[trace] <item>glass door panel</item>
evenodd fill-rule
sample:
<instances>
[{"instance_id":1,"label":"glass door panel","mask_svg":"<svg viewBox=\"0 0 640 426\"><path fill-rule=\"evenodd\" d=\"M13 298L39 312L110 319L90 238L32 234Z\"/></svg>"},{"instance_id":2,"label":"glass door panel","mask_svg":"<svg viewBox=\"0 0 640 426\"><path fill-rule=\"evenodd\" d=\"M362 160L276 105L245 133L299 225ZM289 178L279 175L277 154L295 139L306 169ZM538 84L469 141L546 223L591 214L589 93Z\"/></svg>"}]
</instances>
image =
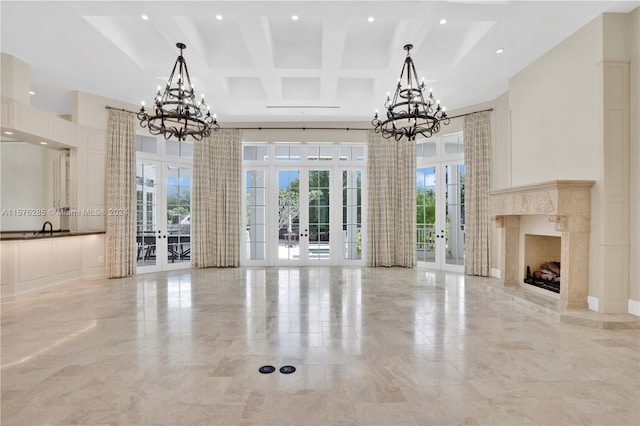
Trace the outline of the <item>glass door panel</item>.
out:
<instances>
[{"instance_id":1,"label":"glass door panel","mask_svg":"<svg viewBox=\"0 0 640 426\"><path fill-rule=\"evenodd\" d=\"M278 260L300 260L300 240L299 236L300 224L300 170L278 170Z\"/></svg>"},{"instance_id":2,"label":"glass door panel","mask_svg":"<svg viewBox=\"0 0 640 426\"><path fill-rule=\"evenodd\" d=\"M246 204L247 208L246 215L245 247L246 253L247 260L266 260L266 231L267 227L266 222L266 175L265 170L246 170Z\"/></svg>"},{"instance_id":3,"label":"glass door panel","mask_svg":"<svg viewBox=\"0 0 640 426\"><path fill-rule=\"evenodd\" d=\"M362 221L362 201L361 197L362 183L362 172L359 170L343 170L342 175L342 237L343 259L356 260L362 257L361 235Z\"/></svg>"},{"instance_id":4,"label":"glass door panel","mask_svg":"<svg viewBox=\"0 0 640 426\"><path fill-rule=\"evenodd\" d=\"M156 253L158 233L157 219L158 199L158 191L157 193L158 182L157 177L158 169L155 163L138 161L136 168L136 229L137 267L155 267L157 262Z\"/></svg>"},{"instance_id":5,"label":"glass door panel","mask_svg":"<svg viewBox=\"0 0 640 426\"><path fill-rule=\"evenodd\" d=\"M436 261L436 202L437 198L436 177L436 166L428 167L418 168L416 178L416 228L417 232L416 244L417 262L426 262L433 265Z\"/></svg>"},{"instance_id":6,"label":"glass door panel","mask_svg":"<svg viewBox=\"0 0 640 426\"><path fill-rule=\"evenodd\" d=\"M186 167L173 165L167 165L165 169L166 207L167 227L166 234L167 244L166 257L165 261L169 264L182 263L190 263L190 200L191 178L192 171L190 167Z\"/></svg>"},{"instance_id":7,"label":"glass door panel","mask_svg":"<svg viewBox=\"0 0 640 426\"><path fill-rule=\"evenodd\" d=\"M446 190L446 222L445 226L446 238L446 264L451 265L464 265L464 245L465 239L464 208L464 179L465 171L464 164L450 164L445 166Z\"/></svg>"},{"instance_id":8,"label":"glass door panel","mask_svg":"<svg viewBox=\"0 0 640 426\"><path fill-rule=\"evenodd\" d=\"M330 226L330 172L327 170L308 170L308 177L308 248L307 257L311 260L326 260L330 259L330 245L331 241Z\"/></svg>"}]
</instances>

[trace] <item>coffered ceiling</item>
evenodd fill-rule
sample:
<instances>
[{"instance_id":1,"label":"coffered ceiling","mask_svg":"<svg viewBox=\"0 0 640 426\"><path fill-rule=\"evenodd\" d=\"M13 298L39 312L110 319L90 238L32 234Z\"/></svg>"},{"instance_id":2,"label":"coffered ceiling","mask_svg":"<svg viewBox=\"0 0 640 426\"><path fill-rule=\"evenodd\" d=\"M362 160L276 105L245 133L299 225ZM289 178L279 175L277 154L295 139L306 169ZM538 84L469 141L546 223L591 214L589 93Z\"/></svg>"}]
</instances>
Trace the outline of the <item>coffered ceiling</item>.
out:
<instances>
[{"instance_id":1,"label":"coffered ceiling","mask_svg":"<svg viewBox=\"0 0 640 426\"><path fill-rule=\"evenodd\" d=\"M369 121L375 109L382 109L387 92L394 89L405 55L403 45L412 43L416 68L448 110L491 100L508 90L508 79L602 12L627 12L640 5L640 1L518 1L514 0L382 1L23 1L1 1L1 51L17 57L31 65L31 105L57 115L71 112L71 90L78 90L137 104L143 99L150 105L158 85L164 85L178 54L177 41L187 45L184 55L195 87L204 94L221 122L323 121Z\"/></svg>"}]
</instances>

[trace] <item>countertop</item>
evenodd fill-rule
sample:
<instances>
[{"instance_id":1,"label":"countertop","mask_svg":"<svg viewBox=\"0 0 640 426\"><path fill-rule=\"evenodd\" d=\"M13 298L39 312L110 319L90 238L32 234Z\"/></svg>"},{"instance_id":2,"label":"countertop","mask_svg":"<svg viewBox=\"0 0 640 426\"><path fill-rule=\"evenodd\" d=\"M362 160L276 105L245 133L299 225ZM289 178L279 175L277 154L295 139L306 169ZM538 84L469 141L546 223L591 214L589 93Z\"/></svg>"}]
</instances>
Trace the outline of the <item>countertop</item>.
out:
<instances>
[{"instance_id":1,"label":"countertop","mask_svg":"<svg viewBox=\"0 0 640 426\"><path fill-rule=\"evenodd\" d=\"M8 241L27 240L53 238L68 237L104 234L106 231L75 231L61 230L47 231L43 232L39 231L27 230L29 231L0 231L0 241Z\"/></svg>"}]
</instances>

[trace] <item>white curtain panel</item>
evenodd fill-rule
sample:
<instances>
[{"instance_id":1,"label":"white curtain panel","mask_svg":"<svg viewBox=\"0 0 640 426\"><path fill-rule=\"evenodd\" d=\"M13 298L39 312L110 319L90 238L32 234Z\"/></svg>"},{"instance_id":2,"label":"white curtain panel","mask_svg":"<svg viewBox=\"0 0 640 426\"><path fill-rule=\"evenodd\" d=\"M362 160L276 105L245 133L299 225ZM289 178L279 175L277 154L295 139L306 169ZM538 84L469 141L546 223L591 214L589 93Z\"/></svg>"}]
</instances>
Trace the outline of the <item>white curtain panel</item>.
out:
<instances>
[{"instance_id":1,"label":"white curtain panel","mask_svg":"<svg viewBox=\"0 0 640 426\"><path fill-rule=\"evenodd\" d=\"M219 267L238 267L240 263L240 224L241 192L241 142L239 130L222 129L217 132L213 132L211 136L195 143L192 200L191 242L192 266L196 268Z\"/></svg>"},{"instance_id":2,"label":"white curtain panel","mask_svg":"<svg viewBox=\"0 0 640 426\"><path fill-rule=\"evenodd\" d=\"M107 137L107 149L105 185L105 203L106 211L129 212L125 215L106 215L105 220L106 227L105 250L105 274L107 278L115 278L131 276L135 273L136 246L135 241L135 220L136 214L135 195L136 161L135 128L132 114L124 111L110 110L109 115Z\"/></svg>"},{"instance_id":3,"label":"white curtain panel","mask_svg":"<svg viewBox=\"0 0 640 426\"><path fill-rule=\"evenodd\" d=\"M489 216L488 193L490 186L490 147L491 143L490 126L490 117L489 112L480 112L465 116L464 126L465 166L466 170L465 185L465 274L485 277L490 275L490 225Z\"/></svg>"},{"instance_id":4,"label":"white curtain panel","mask_svg":"<svg viewBox=\"0 0 640 426\"><path fill-rule=\"evenodd\" d=\"M415 192L416 180L416 148L415 141L387 139L370 129L368 136L368 216L367 238L368 244L367 264L371 266L393 267L391 266L412 267L416 265L416 249L415 244L416 226L415 222L416 200Z\"/></svg>"}]
</instances>

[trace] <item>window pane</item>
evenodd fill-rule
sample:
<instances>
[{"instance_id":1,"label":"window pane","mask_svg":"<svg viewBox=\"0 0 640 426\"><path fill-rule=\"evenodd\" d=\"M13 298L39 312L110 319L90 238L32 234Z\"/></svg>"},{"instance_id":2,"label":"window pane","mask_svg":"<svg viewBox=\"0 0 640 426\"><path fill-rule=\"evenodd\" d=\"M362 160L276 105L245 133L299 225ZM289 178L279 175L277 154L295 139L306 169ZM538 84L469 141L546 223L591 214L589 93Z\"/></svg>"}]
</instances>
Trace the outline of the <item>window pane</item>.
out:
<instances>
[{"instance_id":1,"label":"window pane","mask_svg":"<svg viewBox=\"0 0 640 426\"><path fill-rule=\"evenodd\" d=\"M276 160L288 160L289 158L289 148L290 147L286 146L279 145L275 147L275 156Z\"/></svg>"},{"instance_id":2,"label":"window pane","mask_svg":"<svg viewBox=\"0 0 640 426\"><path fill-rule=\"evenodd\" d=\"M295 145L276 145L275 150L276 148L276 160L282 161L283 160L301 160L301 146L298 144Z\"/></svg>"},{"instance_id":3,"label":"window pane","mask_svg":"<svg viewBox=\"0 0 640 426\"><path fill-rule=\"evenodd\" d=\"M175 140L166 140L166 147L167 155L179 157L180 155L180 142Z\"/></svg>"},{"instance_id":4,"label":"window pane","mask_svg":"<svg viewBox=\"0 0 640 426\"><path fill-rule=\"evenodd\" d=\"M340 146L339 149L339 160L343 161L350 160L351 158L351 146Z\"/></svg>"},{"instance_id":5,"label":"window pane","mask_svg":"<svg viewBox=\"0 0 640 426\"><path fill-rule=\"evenodd\" d=\"M181 145L181 151L180 156L183 158L193 158L193 156L194 144L189 142L182 142Z\"/></svg>"},{"instance_id":6,"label":"window pane","mask_svg":"<svg viewBox=\"0 0 640 426\"><path fill-rule=\"evenodd\" d=\"M136 151L138 152L157 153L157 138L153 136L136 135Z\"/></svg>"},{"instance_id":7,"label":"window pane","mask_svg":"<svg viewBox=\"0 0 640 426\"><path fill-rule=\"evenodd\" d=\"M320 146L320 159L323 160L331 160L333 159L332 150L332 146L328 145L322 145L324 146Z\"/></svg>"},{"instance_id":8,"label":"window pane","mask_svg":"<svg viewBox=\"0 0 640 426\"><path fill-rule=\"evenodd\" d=\"M307 159L310 160L318 160L319 158L319 146L315 145L309 145L307 148Z\"/></svg>"},{"instance_id":9,"label":"window pane","mask_svg":"<svg viewBox=\"0 0 640 426\"><path fill-rule=\"evenodd\" d=\"M243 147L243 160L254 161L268 161L269 156L268 155L268 146L264 145L247 145Z\"/></svg>"},{"instance_id":10,"label":"window pane","mask_svg":"<svg viewBox=\"0 0 640 426\"><path fill-rule=\"evenodd\" d=\"M444 154L450 154L463 153L464 151L463 137L462 133L455 133L457 134L444 135L442 138L444 146Z\"/></svg>"},{"instance_id":11,"label":"window pane","mask_svg":"<svg viewBox=\"0 0 640 426\"><path fill-rule=\"evenodd\" d=\"M435 140L426 140L422 141L419 141L416 146L416 154L418 158L425 158L432 157L436 156L436 144Z\"/></svg>"},{"instance_id":12,"label":"window pane","mask_svg":"<svg viewBox=\"0 0 640 426\"><path fill-rule=\"evenodd\" d=\"M359 145L355 146L356 145L341 145L339 148L339 161L364 161L364 147Z\"/></svg>"}]
</instances>

